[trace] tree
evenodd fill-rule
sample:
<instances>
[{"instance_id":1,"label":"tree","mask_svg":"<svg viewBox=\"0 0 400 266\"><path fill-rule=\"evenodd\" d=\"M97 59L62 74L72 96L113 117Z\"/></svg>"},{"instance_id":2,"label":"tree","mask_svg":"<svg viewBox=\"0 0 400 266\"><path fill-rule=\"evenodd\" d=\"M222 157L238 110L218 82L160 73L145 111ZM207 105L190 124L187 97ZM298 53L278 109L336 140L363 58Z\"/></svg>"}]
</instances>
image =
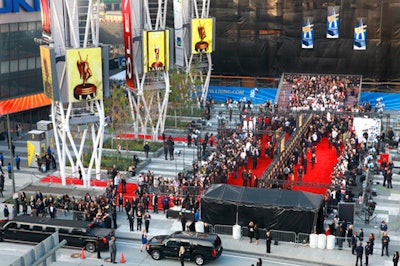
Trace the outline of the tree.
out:
<instances>
[{"instance_id":1,"label":"tree","mask_svg":"<svg viewBox=\"0 0 400 266\"><path fill-rule=\"evenodd\" d=\"M185 71L179 68L174 68L169 71L170 84L171 90L169 100L174 108L175 126L177 122L177 107L180 106L179 111L179 117L182 118L182 109L192 107L196 100L198 94L197 89L199 84L194 84L190 78L189 74ZM200 82L196 78L195 83ZM191 114L193 115L193 110L192 110Z\"/></svg>"},{"instance_id":2,"label":"tree","mask_svg":"<svg viewBox=\"0 0 400 266\"><path fill-rule=\"evenodd\" d=\"M132 125L132 118L130 114L129 102L127 96L127 94L123 86L113 85L110 89L110 95L108 98L104 98L104 106L106 118L109 124L108 129L110 133L114 133L117 137L115 147L113 144L112 146L118 149L117 162L119 159L121 143L121 138L117 136L127 132ZM125 141L126 145L125 150L128 150L127 143Z\"/></svg>"}]
</instances>

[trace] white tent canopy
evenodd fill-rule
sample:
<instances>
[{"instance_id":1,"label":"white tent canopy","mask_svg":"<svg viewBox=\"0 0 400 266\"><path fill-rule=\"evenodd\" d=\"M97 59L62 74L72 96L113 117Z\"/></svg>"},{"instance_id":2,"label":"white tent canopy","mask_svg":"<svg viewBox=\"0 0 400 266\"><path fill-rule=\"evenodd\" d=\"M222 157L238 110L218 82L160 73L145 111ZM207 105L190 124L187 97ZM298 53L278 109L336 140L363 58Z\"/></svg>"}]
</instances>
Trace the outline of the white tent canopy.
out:
<instances>
[{"instance_id":1,"label":"white tent canopy","mask_svg":"<svg viewBox=\"0 0 400 266\"><path fill-rule=\"evenodd\" d=\"M125 70L120 72L119 72L111 76L110 75L110 80L119 81L125 81L126 79L126 72Z\"/></svg>"}]
</instances>

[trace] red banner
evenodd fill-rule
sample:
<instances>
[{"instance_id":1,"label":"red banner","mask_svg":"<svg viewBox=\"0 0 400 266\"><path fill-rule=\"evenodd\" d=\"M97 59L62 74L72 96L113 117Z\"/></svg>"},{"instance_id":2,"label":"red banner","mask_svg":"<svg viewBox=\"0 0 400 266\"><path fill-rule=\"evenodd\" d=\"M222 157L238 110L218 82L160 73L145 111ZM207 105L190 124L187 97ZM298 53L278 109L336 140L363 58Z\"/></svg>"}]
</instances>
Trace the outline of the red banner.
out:
<instances>
[{"instance_id":1,"label":"red banner","mask_svg":"<svg viewBox=\"0 0 400 266\"><path fill-rule=\"evenodd\" d=\"M122 0L122 5L123 27L124 33L125 55L126 78L126 85L130 88L134 88L135 86L134 78L133 59L133 53L132 49L133 43L132 38L131 15L131 5L130 0Z\"/></svg>"}]
</instances>

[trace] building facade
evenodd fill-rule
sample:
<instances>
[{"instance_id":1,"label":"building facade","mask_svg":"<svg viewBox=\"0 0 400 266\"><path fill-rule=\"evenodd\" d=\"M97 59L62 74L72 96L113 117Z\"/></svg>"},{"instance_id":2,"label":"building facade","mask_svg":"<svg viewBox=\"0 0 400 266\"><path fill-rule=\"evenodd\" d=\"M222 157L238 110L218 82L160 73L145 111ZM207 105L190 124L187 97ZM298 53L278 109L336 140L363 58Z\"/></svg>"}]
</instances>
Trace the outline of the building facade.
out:
<instances>
[{"instance_id":1,"label":"building facade","mask_svg":"<svg viewBox=\"0 0 400 266\"><path fill-rule=\"evenodd\" d=\"M0 2L0 102L7 100L43 93L43 89L40 54L39 49L39 45L35 43L34 39L40 37L42 33L42 27L40 6L37 6L39 1L24 1L25 5L9 5L14 2L9 0ZM48 120L50 109L46 106L25 111L17 112L10 114L11 125L12 129L15 123L25 124L27 130L34 128L36 122L43 119ZM0 121L0 132L4 131L6 127L4 116ZM0 117L5 114L0 111Z\"/></svg>"}]
</instances>

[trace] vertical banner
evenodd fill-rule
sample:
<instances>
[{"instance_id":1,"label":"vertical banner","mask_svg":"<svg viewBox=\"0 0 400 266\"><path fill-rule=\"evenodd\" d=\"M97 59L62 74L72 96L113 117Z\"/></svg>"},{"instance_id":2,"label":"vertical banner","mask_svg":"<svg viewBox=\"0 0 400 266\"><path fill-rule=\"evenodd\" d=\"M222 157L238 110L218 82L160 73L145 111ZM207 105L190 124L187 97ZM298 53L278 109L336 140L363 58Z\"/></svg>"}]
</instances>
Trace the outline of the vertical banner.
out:
<instances>
[{"instance_id":1,"label":"vertical banner","mask_svg":"<svg viewBox=\"0 0 400 266\"><path fill-rule=\"evenodd\" d=\"M358 18L357 18L354 30L354 42L353 49L356 50L366 50L366 49L367 27L365 18L360 17Z\"/></svg>"},{"instance_id":2,"label":"vertical banner","mask_svg":"<svg viewBox=\"0 0 400 266\"><path fill-rule=\"evenodd\" d=\"M55 54L54 49L49 47L50 46L42 45L40 47L40 53L42 72L43 87L45 96L52 100L58 101L59 99L58 81L56 67Z\"/></svg>"},{"instance_id":3,"label":"vertical banner","mask_svg":"<svg viewBox=\"0 0 400 266\"><path fill-rule=\"evenodd\" d=\"M101 48L82 48L78 49L70 49L66 51L66 56L68 84L68 102L80 102L85 101L98 100L103 97L103 85L102 62L102 53Z\"/></svg>"},{"instance_id":4,"label":"vertical banner","mask_svg":"<svg viewBox=\"0 0 400 266\"><path fill-rule=\"evenodd\" d=\"M133 45L132 35L131 18L131 7L130 0L122 0L122 7L123 25L124 41L125 57L126 79L126 84L129 88L133 88L135 87L135 83L133 63L134 59L133 58L133 53L132 49Z\"/></svg>"},{"instance_id":5,"label":"vertical banner","mask_svg":"<svg viewBox=\"0 0 400 266\"><path fill-rule=\"evenodd\" d=\"M199 19L192 19L191 24L191 38L192 54L207 53L212 53L213 51L214 20L213 18L203 18Z\"/></svg>"},{"instance_id":6,"label":"vertical banner","mask_svg":"<svg viewBox=\"0 0 400 266\"><path fill-rule=\"evenodd\" d=\"M50 6L50 0L42 0L40 1L41 5L41 10L42 28L42 36L45 37L52 39L51 38L51 25Z\"/></svg>"},{"instance_id":7,"label":"vertical banner","mask_svg":"<svg viewBox=\"0 0 400 266\"><path fill-rule=\"evenodd\" d=\"M303 22L302 31L302 48L305 49L313 49L314 35L314 29L313 18L311 17L305 17Z\"/></svg>"},{"instance_id":8,"label":"vertical banner","mask_svg":"<svg viewBox=\"0 0 400 266\"><path fill-rule=\"evenodd\" d=\"M340 17L340 6L328 6L327 11L327 27L326 38L339 38Z\"/></svg>"},{"instance_id":9,"label":"vertical banner","mask_svg":"<svg viewBox=\"0 0 400 266\"><path fill-rule=\"evenodd\" d=\"M175 57L175 64L178 66L184 67L185 66L184 59L184 50L185 52L183 45L184 45L183 34L183 7L182 0L175 0L173 1L174 21L174 31Z\"/></svg>"},{"instance_id":10,"label":"vertical banner","mask_svg":"<svg viewBox=\"0 0 400 266\"><path fill-rule=\"evenodd\" d=\"M144 69L145 73L153 71L169 71L169 30L158 30L156 31L143 31L143 41Z\"/></svg>"}]
</instances>

